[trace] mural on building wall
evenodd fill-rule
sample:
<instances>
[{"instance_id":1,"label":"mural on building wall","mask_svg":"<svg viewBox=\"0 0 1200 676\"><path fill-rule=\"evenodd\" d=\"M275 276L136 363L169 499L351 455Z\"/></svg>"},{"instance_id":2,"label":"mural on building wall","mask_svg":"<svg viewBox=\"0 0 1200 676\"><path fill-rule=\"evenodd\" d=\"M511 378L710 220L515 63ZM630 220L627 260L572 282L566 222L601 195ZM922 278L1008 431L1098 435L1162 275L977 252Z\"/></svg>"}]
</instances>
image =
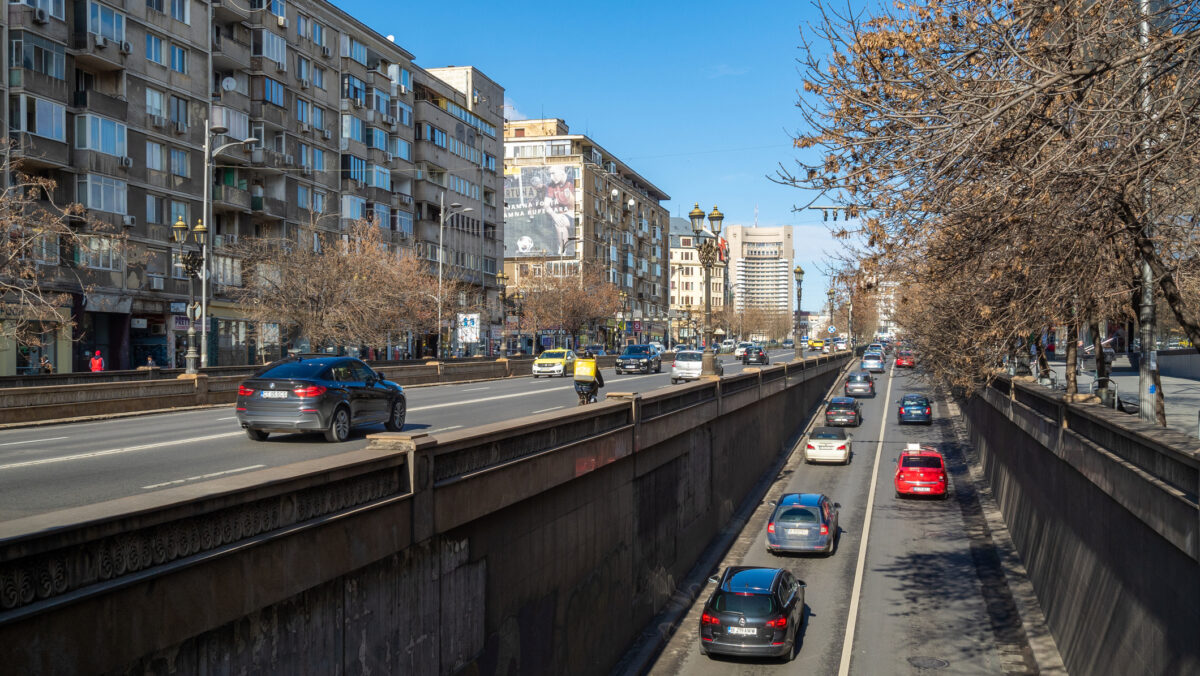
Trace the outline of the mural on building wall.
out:
<instances>
[{"instance_id":1,"label":"mural on building wall","mask_svg":"<svg viewBox=\"0 0 1200 676\"><path fill-rule=\"evenodd\" d=\"M508 167L505 173L505 257L528 257L565 254L575 249L567 249L571 238L575 236L576 205L575 192L577 175L576 167L560 165Z\"/></svg>"}]
</instances>

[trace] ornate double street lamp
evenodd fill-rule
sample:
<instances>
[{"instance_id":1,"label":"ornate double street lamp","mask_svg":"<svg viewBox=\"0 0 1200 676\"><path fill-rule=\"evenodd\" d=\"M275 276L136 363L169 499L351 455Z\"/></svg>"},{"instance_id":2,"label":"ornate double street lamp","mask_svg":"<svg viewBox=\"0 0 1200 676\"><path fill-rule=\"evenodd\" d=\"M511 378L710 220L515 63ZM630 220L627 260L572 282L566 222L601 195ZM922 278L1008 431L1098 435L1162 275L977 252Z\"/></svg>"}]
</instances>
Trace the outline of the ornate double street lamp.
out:
<instances>
[{"instance_id":1,"label":"ornate double street lamp","mask_svg":"<svg viewBox=\"0 0 1200 676\"><path fill-rule=\"evenodd\" d=\"M191 231L180 216L172 228L172 240L180 247L180 261L187 275L189 299L187 307L188 327L187 333L188 347L185 357L185 373L193 375L197 373L197 352L195 323L203 317L201 304L195 301L193 280L203 269L207 254L207 229L202 220L198 220L197 225ZM200 247L200 251L186 249L189 239L193 239Z\"/></svg>"},{"instance_id":2,"label":"ornate double street lamp","mask_svg":"<svg viewBox=\"0 0 1200 676\"><path fill-rule=\"evenodd\" d=\"M495 275L496 282L499 288L501 316L501 356L506 356L508 353L508 345L506 340L508 309L506 287L509 278L502 270Z\"/></svg>"},{"instance_id":3,"label":"ornate double street lamp","mask_svg":"<svg viewBox=\"0 0 1200 676\"><path fill-rule=\"evenodd\" d=\"M715 366L716 356L713 346L711 299L711 278L712 268L716 265L720 247L717 242L724 217L715 205L708 216L712 237L703 237L705 214L696 203L689 215L697 244L696 246L701 264L704 268L705 298L704 338L705 344L702 360L702 375L717 375Z\"/></svg>"},{"instance_id":4,"label":"ornate double street lamp","mask_svg":"<svg viewBox=\"0 0 1200 676\"><path fill-rule=\"evenodd\" d=\"M801 337L801 311L802 283L804 275L804 271L800 265L797 265L793 271L796 284L796 307L794 337L794 352L796 360L803 358L803 347Z\"/></svg>"}]
</instances>

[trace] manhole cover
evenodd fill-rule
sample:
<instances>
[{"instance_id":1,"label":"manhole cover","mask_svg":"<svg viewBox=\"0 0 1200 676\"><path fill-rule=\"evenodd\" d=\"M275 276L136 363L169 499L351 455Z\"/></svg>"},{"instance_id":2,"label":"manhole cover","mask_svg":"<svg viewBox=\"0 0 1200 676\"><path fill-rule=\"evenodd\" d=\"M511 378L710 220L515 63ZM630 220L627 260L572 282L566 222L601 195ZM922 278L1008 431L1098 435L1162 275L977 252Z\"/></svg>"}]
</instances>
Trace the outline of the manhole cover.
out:
<instances>
[{"instance_id":1,"label":"manhole cover","mask_svg":"<svg viewBox=\"0 0 1200 676\"><path fill-rule=\"evenodd\" d=\"M930 657L910 657L906 659L911 665L919 669L941 669L945 668L950 664L946 661L941 659Z\"/></svg>"}]
</instances>

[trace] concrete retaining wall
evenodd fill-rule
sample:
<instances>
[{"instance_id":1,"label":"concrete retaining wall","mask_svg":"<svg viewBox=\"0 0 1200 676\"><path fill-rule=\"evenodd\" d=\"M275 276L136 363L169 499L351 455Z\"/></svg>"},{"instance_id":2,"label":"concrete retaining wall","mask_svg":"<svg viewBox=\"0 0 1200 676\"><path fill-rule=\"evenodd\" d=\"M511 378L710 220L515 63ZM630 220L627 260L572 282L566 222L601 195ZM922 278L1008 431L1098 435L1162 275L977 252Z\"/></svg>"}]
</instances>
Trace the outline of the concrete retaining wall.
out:
<instances>
[{"instance_id":1,"label":"concrete retaining wall","mask_svg":"<svg viewBox=\"0 0 1200 676\"><path fill-rule=\"evenodd\" d=\"M680 578L823 399L848 357L837 355L775 366L729 378L664 388L646 396L617 394L596 405L440 435L377 434L363 451L0 524L0 640L6 668L18 673L141 672L174 673L456 673L605 674L644 626L661 609Z\"/></svg>"},{"instance_id":2,"label":"concrete retaining wall","mask_svg":"<svg viewBox=\"0 0 1200 676\"><path fill-rule=\"evenodd\" d=\"M973 396L964 407L972 441L1034 586L1070 674L1200 674L1200 510L1198 506L1200 451L1186 436L1144 424L1100 406L1064 404L1061 395L1003 379Z\"/></svg>"},{"instance_id":3,"label":"concrete retaining wall","mask_svg":"<svg viewBox=\"0 0 1200 676\"><path fill-rule=\"evenodd\" d=\"M1158 351L1157 360L1160 374L1164 376L1200 380L1200 352L1193 348Z\"/></svg>"}]
</instances>

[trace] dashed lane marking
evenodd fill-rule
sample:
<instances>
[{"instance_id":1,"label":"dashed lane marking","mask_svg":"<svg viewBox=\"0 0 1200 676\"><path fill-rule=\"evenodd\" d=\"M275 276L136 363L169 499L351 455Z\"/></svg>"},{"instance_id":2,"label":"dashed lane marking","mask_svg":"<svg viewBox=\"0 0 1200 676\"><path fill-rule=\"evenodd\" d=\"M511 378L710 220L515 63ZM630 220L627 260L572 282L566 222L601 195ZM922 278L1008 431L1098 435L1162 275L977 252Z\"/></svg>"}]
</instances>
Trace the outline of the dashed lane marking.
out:
<instances>
[{"instance_id":1,"label":"dashed lane marking","mask_svg":"<svg viewBox=\"0 0 1200 676\"><path fill-rule=\"evenodd\" d=\"M242 472L263 468L267 465L261 464L216 472L180 479L145 486L141 487L145 490L150 490L183 484L189 482L205 480Z\"/></svg>"},{"instance_id":2,"label":"dashed lane marking","mask_svg":"<svg viewBox=\"0 0 1200 676\"><path fill-rule=\"evenodd\" d=\"M42 439L21 441L0 443L0 446L9 446L26 444L39 443L68 439L69 437L64 436L62 437L58 437Z\"/></svg>"},{"instance_id":3,"label":"dashed lane marking","mask_svg":"<svg viewBox=\"0 0 1200 676\"><path fill-rule=\"evenodd\" d=\"M0 471L86 459L123 454L133 452L219 439L243 435L245 432L240 431L176 440L159 442L92 452L5 464L0 466Z\"/></svg>"}]
</instances>

